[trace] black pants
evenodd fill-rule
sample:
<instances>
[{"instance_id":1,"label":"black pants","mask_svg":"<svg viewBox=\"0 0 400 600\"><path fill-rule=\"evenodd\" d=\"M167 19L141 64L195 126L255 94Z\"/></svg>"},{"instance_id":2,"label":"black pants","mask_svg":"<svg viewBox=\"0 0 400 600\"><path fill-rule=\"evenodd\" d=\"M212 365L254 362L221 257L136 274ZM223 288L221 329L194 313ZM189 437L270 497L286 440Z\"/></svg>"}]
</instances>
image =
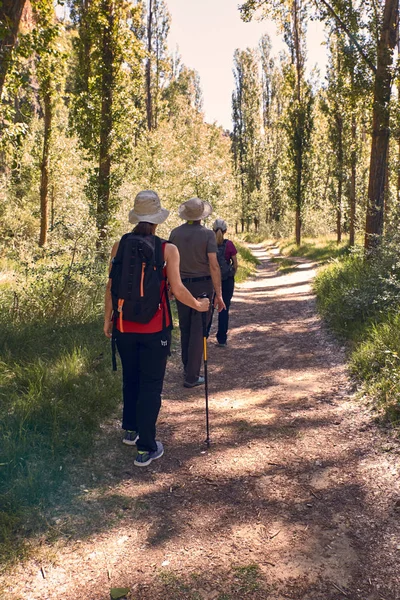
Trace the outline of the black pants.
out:
<instances>
[{"instance_id":1,"label":"black pants","mask_svg":"<svg viewBox=\"0 0 400 600\"><path fill-rule=\"evenodd\" d=\"M216 335L218 343L225 344L227 340L227 334L229 322L229 310L234 290L234 277L230 277L222 282L222 294L223 298L226 308L218 314L218 330Z\"/></svg>"},{"instance_id":2,"label":"black pants","mask_svg":"<svg viewBox=\"0 0 400 600\"><path fill-rule=\"evenodd\" d=\"M193 383L197 381L200 373L203 351L203 338L202 313L199 312L177 301L178 314L181 339L181 353L185 376L185 381L189 383ZM213 286L211 280L184 284L194 297L199 297L205 292L211 300L213 293ZM206 317L209 319L211 315L211 310Z\"/></svg>"},{"instance_id":3,"label":"black pants","mask_svg":"<svg viewBox=\"0 0 400 600\"><path fill-rule=\"evenodd\" d=\"M161 405L161 396L167 360L170 352L171 332L167 331L150 334L123 333L117 332L116 343L122 364L123 378L123 412L122 429L136 431L139 435L137 446L138 450L153 452L157 449L155 438L156 434L156 423Z\"/></svg>"}]
</instances>

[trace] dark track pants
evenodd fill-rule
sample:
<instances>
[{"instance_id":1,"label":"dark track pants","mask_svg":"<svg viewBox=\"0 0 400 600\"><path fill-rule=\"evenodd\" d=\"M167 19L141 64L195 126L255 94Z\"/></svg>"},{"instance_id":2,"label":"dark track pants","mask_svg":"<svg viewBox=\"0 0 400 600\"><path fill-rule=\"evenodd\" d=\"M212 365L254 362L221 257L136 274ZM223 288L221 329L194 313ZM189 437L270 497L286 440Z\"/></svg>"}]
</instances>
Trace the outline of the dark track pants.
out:
<instances>
[{"instance_id":1,"label":"dark track pants","mask_svg":"<svg viewBox=\"0 0 400 600\"><path fill-rule=\"evenodd\" d=\"M156 434L156 423L161 405L161 396L167 360L170 352L171 331L148 334L124 333L117 332L116 343L122 364L123 378L123 412L122 429L136 431L139 435L137 446L138 450L153 452L157 449L155 438Z\"/></svg>"},{"instance_id":2,"label":"dark track pants","mask_svg":"<svg viewBox=\"0 0 400 600\"><path fill-rule=\"evenodd\" d=\"M181 353L185 376L185 381L189 383L195 383L199 377L203 353L203 338L202 317L201 313L177 301L176 300L178 311L180 332L181 336ZM211 279L207 281L184 283L185 287L191 292L194 297L199 297L205 292L211 300L213 293L213 287ZM208 314L208 319L210 318L211 310Z\"/></svg>"},{"instance_id":3,"label":"dark track pants","mask_svg":"<svg viewBox=\"0 0 400 600\"><path fill-rule=\"evenodd\" d=\"M222 282L222 294L226 309L222 311L218 314L218 330L216 335L218 343L222 344L226 343L227 339L227 334L229 323L229 310L234 290L234 277L230 277Z\"/></svg>"}]
</instances>

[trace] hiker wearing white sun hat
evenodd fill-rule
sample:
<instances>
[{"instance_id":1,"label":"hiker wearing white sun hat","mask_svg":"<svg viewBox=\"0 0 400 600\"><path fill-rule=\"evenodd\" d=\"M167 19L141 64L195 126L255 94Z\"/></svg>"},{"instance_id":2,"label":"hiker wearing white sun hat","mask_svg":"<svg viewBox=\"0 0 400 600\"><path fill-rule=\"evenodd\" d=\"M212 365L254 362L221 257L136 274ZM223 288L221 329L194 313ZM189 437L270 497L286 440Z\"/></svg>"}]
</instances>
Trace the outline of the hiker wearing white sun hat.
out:
<instances>
[{"instance_id":1,"label":"hiker wearing white sun hat","mask_svg":"<svg viewBox=\"0 0 400 600\"><path fill-rule=\"evenodd\" d=\"M215 305L220 311L225 307L222 296L220 269L217 258L217 246L215 236L212 231L201 225L201 221L211 215L212 207L210 203L195 196L180 205L178 215L187 222L171 231L169 241L176 245L181 256L180 271L182 282L193 295L198 298L204 294L210 299L215 292ZM184 369L184 387L191 388L204 383L204 378L200 376L200 372L203 350L203 328L201 315L183 304L177 299L177 303L181 341L182 360Z\"/></svg>"},{"instance_id":2,"label":"hiker wearing white sun hat","mask_svg":"<svg viewBox=\"0 0 400 600\"><path fill-rule=\"evenodd\" d=\"M208 312L210 304L209 299L195 299L181 282L179 271L179 253L176 247L155 235L157 225L164 222L170 213L162 207L158 196L154 191L144 190L136 195L133 208L129 214L129 221L136 225L132 232L126 234L112 247L109 280L105 296L104 334L113 341L113 365L116 370L115 344L121 359L123 376L123 414L122 427L125 431L123 442L128 445L137 446L138 453L134 461L135 466L144 467L164 454L163 444L156 440L156 423L161 405L161 395L168 355L169 357L172 323L167 292L168 282L173 293L181 303L201 312Z\"/></svg>"}]
</instances>

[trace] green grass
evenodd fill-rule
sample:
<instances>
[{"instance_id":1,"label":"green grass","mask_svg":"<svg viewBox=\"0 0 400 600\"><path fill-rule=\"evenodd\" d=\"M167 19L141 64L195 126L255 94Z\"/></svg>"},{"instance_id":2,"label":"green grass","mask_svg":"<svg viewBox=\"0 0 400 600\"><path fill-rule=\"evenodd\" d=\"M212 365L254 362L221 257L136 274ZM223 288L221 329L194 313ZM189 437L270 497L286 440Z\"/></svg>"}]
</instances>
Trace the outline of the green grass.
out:
<instances>
[{"instance_id":1,"label":"green grass","mask_svg":"<svg viewBox=\"0 0 400 600\"><path fill-rule=\"evenodd\" d=\"M270 259L270 261L278 265L277 270L279 272L282 274L293 272L297 269L298 265L298 263L297 262L290 259L283 257L279 256L275 256Z\"/></svg>"},{"instance_id":2,"label":"green grass","mask_svg":"<svg viewBox=\"0 0 400 600\"><path fill-rule=\"evenodd\" d=\"M0 559L7 561L20 555L24 550L21 539L36 534L44 525L44 513L54 493L66 477L66 463L75 457L84 455L91 449L94 435L99 431L100 423L116 409L120 400L120 381L112 372L109 344L102 331L102 319L82 325L55 326L45 322L26 325L2 325L2 337L0 341L0 437L2 441L0 459Z\"/></svg>"},{"instance_id":3,"label":"green grass","mask_svg":"<svg viewBox=\"0 0 400 600\"><path fill-rule=\"evenodd\" d=\"M258 565L253 563L248 565L242 566L237 566L233 568L234 576L236 580L236 591L240 593L241 595L250 597L252 593L260 589L261 581L261 573L260 569Z\"/></svg>"},{"instance_id":4,"label":"green grass","mask_svg":"<svg viewBox=\"0 0 400 600\"><path fill-rule=\"evenodd\" d=\"M385 244L377 255L366 260L360 251L324 267L317 275L314 284L319 310L333 331L340 337L349 343L350 359L353 374L363 383L366 391L376 402L384 418L398 424L400 418L400 259L398 242Z\"/></svg>"},{"instance_id":5,"label":"green grass","mask_svg":"<svg viewBox=\"0 0 400 600\"><path fill-rule=\"evenodd\" d=\"M324 237L317 239L312 239L304 238L300 246L297 246L294 240L277 240L275 245L279 246L281 252L284 256L301 257L322 263L326 262L331 259L338 258L348 255L349 250L347 242L342 242L341 244L337 244L336 240L329 237Z\"/></svg>"},{"instance_id":6,"label":"green grass","mask_svg":"<svg viewBox=\"0 0 400 600\"><path fill-rule=\"evenodd\" d=\"M247 247L235 241L235 245L238 252L238 268L237 272L235 276L235 280L239 283L244 281L250 276L255 273L256 267L260 262L251 252Z\"/></svg>"},{"instance_id":7,"label":"green grass","mask_svg":"<svg viewBox=\"0 0 400 600\"><path fill-rule=\"evenodd\" d=\"M386 417L395 425L400 425L400 311L389 316L383 322L371 325L368 332L363 340L354 351L351 358L351 368L353 373L364 381L367 393L377 401L378 406L382 408Z\"/></svg>"}]
</instances>

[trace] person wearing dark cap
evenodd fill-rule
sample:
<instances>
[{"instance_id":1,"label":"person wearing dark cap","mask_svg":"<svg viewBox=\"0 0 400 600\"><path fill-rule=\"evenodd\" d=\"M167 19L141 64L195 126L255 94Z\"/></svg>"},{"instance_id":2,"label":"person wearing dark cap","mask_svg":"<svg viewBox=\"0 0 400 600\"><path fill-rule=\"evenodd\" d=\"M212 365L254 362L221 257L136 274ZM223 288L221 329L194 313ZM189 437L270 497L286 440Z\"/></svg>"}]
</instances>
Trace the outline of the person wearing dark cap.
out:
<instances>
[{"instance_id":1,"label":"person wearing dark cap","mask_svg":"<svg viewBox=\"0 0 400 600\"><path fill-rule=\"evenodd\" d=\"M209 202L196 198L191 198L180 206L178 212L180 217L187 222L171 231L169 241L178 247L180 258L180 273L182 282L194 297L199 297L205 293L211 299L215 293L214 306L221 312L225 307L222 295L220 267L217 258L217 245L215 235L212 231L201 225L201 221L211 215L212 208ZM181 352L184 371L184 387L191 388L204 383L204 377L200 377L200 372L203 350L203 336L202 319L200 313L184 304L177 297L177 304L181 337Z\"/></svg>"},{"instance_id":2,"label":"person wearing dark cap","mask_svg":"<svg viewBox=\"0 0 400 600\"><path fill-rule=\"evenodd\" d=\"M234 291L234 287L235 283L234 278L238 267L237 256L237 251L235 246L231 240L224 238L227 228L227 224L223 219L217 218L212 226L215 233L218 248L218 252L217 256L221 271L222 289L222 294L225 305L225 309L220 312L218 316L218 328L216 336L218 346L223 347L227 346L227 336L229 321L229 310Z\"/></svg>"}]
</instances>

